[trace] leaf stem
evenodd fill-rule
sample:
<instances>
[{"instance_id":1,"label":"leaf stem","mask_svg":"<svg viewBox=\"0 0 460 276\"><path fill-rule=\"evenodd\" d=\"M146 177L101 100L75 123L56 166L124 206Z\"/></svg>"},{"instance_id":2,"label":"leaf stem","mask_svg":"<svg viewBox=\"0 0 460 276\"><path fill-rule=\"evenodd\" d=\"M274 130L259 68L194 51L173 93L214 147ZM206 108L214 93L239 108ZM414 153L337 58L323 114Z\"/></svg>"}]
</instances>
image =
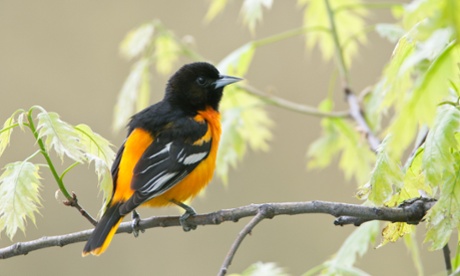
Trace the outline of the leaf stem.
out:
<instances>
[{"instance_id":1,"label":"leaf stem","mask_svg":"<svg viewBox=\"0 0 460 276\"><path fill-rule=\"evenodd\" d=\"M330 31L333 41L335 45L336 56L338 64L339 71L342 79L342 83L348 84L344 86L348 86L349 82L349 74L346 65L343 53L343 49L342 49L338 35L338 32L336 27L335 16L334 12L331 7L329 0L324 0L325 2L326 7L329 21L330 25Z\"/></svg>"},{"instance_id":2,"label":"leaf stem","mask_svg":"<svg viewBox=\"0 0 460 276\"><path fill-rule=\"evenodd\" d=\"M29 110L27 116L29 124L28 126L31 130L40 149L40 151L44 157L48 165L51 172L57 183L59 188L67 200L73 200L72 196L67 190L62 180L57 172L55 167L47 151L43 141L39 136L38 132L36 128L33 120L32 115L34 109L40 107L34 106Z\"/></svg>"},{"instance_id":3,"label":"leaf stem","mask_svg":"<svg viewBox=\"0 0 460 276\"><path fill-rule=\"evenodd\" d=\"M277 42L293 37L309 32L314 31L327 32L329 34L330 30L324 27L320 26L310 26L308 27L302 27L290 30L264 38L257 40L253 41L252 43L255 47L259 47L263 46Z\"/></svg>"},{"instance_id":4,"label":"leaf stem","mask_svg":"<svg viewBox=\"0 0 460 276\"><path fill-rule=\"evenodd\" d=\"M361 9L380 9L391 8L404 5L402 3L392 2L363 2L365 3L346 4L341 6L334 10L335 13L341 12L346 10Z\"/></svg>"},{"instance_id":5,"label":"leaf stem","mask_svg":"<svg viewBox=\"0 0 460 276\"><path fill-rule=\"evenodd\" d=\"M61 174L59 178L61 179L62 182L64 177L71 169L72 169L79 164L81 164L77 161L75 162L65 169Z\"/></svg>"}]
</instances>

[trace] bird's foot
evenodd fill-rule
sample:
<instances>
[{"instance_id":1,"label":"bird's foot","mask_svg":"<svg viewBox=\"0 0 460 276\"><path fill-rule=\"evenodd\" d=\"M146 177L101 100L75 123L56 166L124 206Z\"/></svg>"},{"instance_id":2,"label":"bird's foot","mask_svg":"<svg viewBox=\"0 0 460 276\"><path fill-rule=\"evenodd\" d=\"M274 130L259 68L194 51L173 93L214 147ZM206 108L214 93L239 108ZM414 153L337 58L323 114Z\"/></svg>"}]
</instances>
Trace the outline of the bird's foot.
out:
<instances>
[{"instance_id":1,"label":"bird's foot","mask_svg":"<svg viewBox=\"0 0 460 276\"><path fill-rule=\"evenodd\" d=\"M139 224L141 220L140 217L139 213L135 210L133 210L132 215L132 223L131 221L132 232L135 238L136 236L136 239L139 235L139 231L143 233L145 232L145 230L140 228Z\"/></svg>"},{"instance_id":2,"label":"bird's foot","mask_svg":"<svg viewBox=\"0 0 460 276\"><path fill-rule=\"evenodd\" d=\"M179 206L185 210L185 212L179 219L179 221L184 231L187 232L191 230L195 230L197 227L198 226L194 223L186 221L189 217L197 215L196 214L196 212L192 207L185 204L181 202L175 200L171 200L171 202Z\"/></svg>"}]
</instances>

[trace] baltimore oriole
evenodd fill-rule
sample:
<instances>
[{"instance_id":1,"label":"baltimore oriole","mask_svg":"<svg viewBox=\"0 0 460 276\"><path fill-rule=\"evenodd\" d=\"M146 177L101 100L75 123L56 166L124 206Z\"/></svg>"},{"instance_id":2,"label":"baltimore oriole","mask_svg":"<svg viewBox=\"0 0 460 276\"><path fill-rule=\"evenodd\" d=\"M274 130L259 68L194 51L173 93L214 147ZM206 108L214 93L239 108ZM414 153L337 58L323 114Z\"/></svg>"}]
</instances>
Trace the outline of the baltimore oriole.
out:
<instances>
[{"instance_id":1,"label":"baltimore oriole","mask_svg":"<svg viewBox=\"0 0 460 276\"><path fill-rule=\"evenodd\" d=\"M128 135L118 152L112 167L113 193L104 213L95 228L85 246L82 255L99 255L107 249L123 217L131 212L138 214L134 211L139 205L159 207L171 204L177 204L186 210L182 219L194 214L193 209L181 202L193 197L208 184L213 175L218 146L221 133L220 118L218 107L223 94L223 89L226 85L242 80L239 78L220 75L217 69L209 63L199 62L183 66L168 81L163 100L135 114L128 125Z\"/></svg>"}]
</instances>

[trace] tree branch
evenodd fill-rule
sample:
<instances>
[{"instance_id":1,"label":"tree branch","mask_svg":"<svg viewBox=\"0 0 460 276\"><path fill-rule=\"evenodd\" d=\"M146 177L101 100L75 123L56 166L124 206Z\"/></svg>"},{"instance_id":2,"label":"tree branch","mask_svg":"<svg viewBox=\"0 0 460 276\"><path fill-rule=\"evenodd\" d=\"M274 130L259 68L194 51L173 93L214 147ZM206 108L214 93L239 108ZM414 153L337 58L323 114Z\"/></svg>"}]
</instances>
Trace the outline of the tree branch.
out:
<instances>
[{"instance_id":1,"label":"tree branch","mask_svg":"<svg viewBox=\"0 0 460 276\"><path fill-rule=\"evenodd\" d=\"M346 99L350 108L350 114L354 121L358 124L359 128L363 131L368 141L370 147L372 151L377 152L380 142L378 138L374 135L365 118L358 99L349 87L345 85L343 89L345 94Z\"/></svg>"},{"instance_id":2,"label":"tree branch","mask_svg":"<svg viewBox=\"0 0 460 276\"><path fill-rule=\"evenodd\" d=\"M247 235L251 233L252 229L261 221L265 218L272 218L273 216L269 210L268 205L262 205L257 215L253 217L249 223L242 229L233 243L221 267L220 271L218 275L223 276L226 274L235 254L243 240Z\"/></svg>"},{"instance_id":3,"label":"tree branch","mask_svg":"<svg viewBox=\"0 0 460 276\"><path fill-rule=\"evenodd\" d=\"M321 201L276 203L254 204L230 209L226 209L206 214L200 214L189 218L188 221L199 225L216 225L226 221L231 221L236 222L242 218L255 216L260 213L261 208L270 210L270 216L266 215L262 218L269 218L281 215L293 215L313 213L318 213L329 214L336 217L345 216L358 217L367 220L379 220L395 222L405 222L415 224L421 221L425 214L435 203L431 201L418 200L414 200L411 203L401 207L392 208L384 207L373 207L351 204ZM4 248L0 249L0 259L5 259L20 255L25 255L32 251L55 246L62 246L87 240L92 232L91 229L59 236L43 237L39 239L25 242L20 242ZM167 227L180 226L179 216L168 216L164 217L152 217L139 221L139 230L143 230L156 227ZM131 222L125 222L120 225L117 233L131 233L132 229Z\"/></svg>"},{"instance_id":4,"label":"tree branch","mask_svg":"<svg viewBox=\"0 0 460 276\"><path fill-rule=\"evenodd\" d=\"M343 118L349 117L350 113L346 111L325 112L318 109L314 107L293 102L287 100L282 98L267 94L249 85L245 84L241 84L240 87L250 94L259 98L265 102L275 106L299 113L313 116L318 117Z\"/></svg>"}]
</instances>

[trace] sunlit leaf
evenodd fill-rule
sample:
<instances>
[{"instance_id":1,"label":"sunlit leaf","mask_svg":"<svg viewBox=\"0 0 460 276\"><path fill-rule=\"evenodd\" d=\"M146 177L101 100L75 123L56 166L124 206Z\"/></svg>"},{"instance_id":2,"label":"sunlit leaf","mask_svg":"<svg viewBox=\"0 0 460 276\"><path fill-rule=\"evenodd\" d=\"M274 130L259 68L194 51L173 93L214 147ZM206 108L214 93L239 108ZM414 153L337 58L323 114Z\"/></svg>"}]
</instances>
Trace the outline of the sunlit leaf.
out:
<instances>
[{"instance_id":1,"label":"sunlit leaf","mask_svg":"<svg viewBox=\"0 0 460 276\"><path fill-rule=\"evenodd\" d=\"M379 247L383 246L389 242L395 242L406 235L407 234L409 234L413 232L415 227L414 225L410 225L406 223L402 222L397 222L393 223L388 223L386 227L382 230L382 241Z\"/></svg>"},{"instance_id":2,"label":"sunlit leaf","mask_svg":"<svg viewBox=\"0 0 460 276\"><path fill-rule=\"evenodd\" d=\"M252 61L252 59L255 53L255 46L250 42L240 47L232 52L223 59L217 66L217 67L222 74L226 74L238 76L244 76L247 72Z\"/></svg>"},{"instance_id":3,"label":"sunlit leaf","mask_svg":"<svg viewBox=\"0 0 460 276\"><path fill-rule=\"evenodd\" d=\"M371 174L370 181L370 185L371 189L369 194L368 199L378 206L380 206L387 202L393 194L393 187L401 187L402 185L403 174L398 161L391 156L387 149L387 141L392 138L389 137L383 141L378 150L377 158L375 166Z\"/></svg>"},{"instance_id":4,"label":"sunlit leaf","mask_svg":"<svg viewBox=\"0 0 460 276\"><path fill-rule=\"evenodd\" d=\"M98 134L92 131L90 127L81 123L74 128L79 130L81 146L85 156L86 161L89 163L94 162L96 174L97 174L99 186L104 195L103 196L105 203L112 194L112 190L113 188L111 179L111 173L110 169L114 159L115 153L110 142Z\"/></svg>"},{"instance_id":5,"label":"sunlit leaf","mask_svg":"<svg viewBox=\"0 0 460 276\"><path fill-rule=\"evenodd\" d=\"M329 164L337 153L341 153L339 161L339 166L344 173L347 179L355 178L358 183L362 183L367 182L375 159L374 153L370 150L364 137L347 121L341 118L324 118L321 123L323 127L323 131L322 136L311 145L307 153L309 160L307 164L308 168L323 168ZM324 107L331 104L326 100L321 104L320 109L324 111L328 111Z\"/></svg>"},{"instance_id":6,"label":"sunlit leaf","mask_svg":"<svg viewBox=\"0 0 460 276\"><path fill-rule=\"evenodd\" d=\"M261 100L250 95L240 88L236 86L228 86L220 107L222 116L222 130L223 134L221 138L219 150L217 158L217 162L216 174L225 182L227 181L229 168L235 167L238 161L241 160L246 153L248 146L252 149L266 151L269 147L268 143L271 139L272 135L270 129L273 123L264 109Z\"/></svg>"},{"instance_id":7,"label":"sunlit leaf","mask_svg":"<svg viewBox=\"0 0 460 276\"><path fill-rule=\"evenodd\" d=\"M80 149L79 139L79 135L71 125L61 120L58 114L53 112L48 112L42 108L39 108L40 112L37 116L38 122L37 129L39 138L43 139L47 151L54 149L58 156L62 159L64 155L78 162L82 162L84 157Z\"/></svg>"},{"instance_id":8,"label":"sunlit leaf","mask_svg":"<svg viewBox=\"0 0 460 276\"><path fill-rule=\"evenodd\" d=\"M175 64L178 60L181 49L180 45L178 43L174 37L170 32L163 32L155 38L155 48L154 53L156 68L159 73L166 75L171 74Z\"/></svg>"},{"instance_id":9,"label":"sunlit leaf","mask_svg":"<svg viewBox=\"0 0 460 276\"><path fill-rule=\"evenodd\" d=\"M449 95L449 88L452 79L458 79L458 63L460 60L459 48L452 44L447 47L442 52L432 63L425 73L421 76L421 80L412 93L408 95L410 97L401 105L401 111L390 126L389 130L393 136L390 146L395 153L400 156L404 150L414 138L417 127L420 123L430 126L432 125L438 103L447 96Z\"/></svg>"},{"instance_id":10,"label":"sunlit leaf","mask_svg":"<svg viewBox=\"0 0 460 276\"><path fill-rule=\"evenodd\" d=\"M455 172L451 175L447 175L443 178L443 182L440 187L440 195L436 204L430 209L425 217L428 223L427 227L428 229L425 239L425 241L431 243L431 249L436 250L441 249L449 240L454 229L459 227L460 223L460 168L458 165L460 162L460 158L457 154L455 166Z\"/></svg>"},{"instance_id":11,"label":"sunlit leaf","mask_svg":"<svg viewBox=\"0 0 460 276\"><path fill-rule=\"evenodd\" d=\"M25 231L26 220L29 219L35 224L35 214L41 206L39 192L41 186L38 172L39 168L38 166L26 161L7 164L3 172L0 176L0 232L6 229L7 236L12 240L18 229Z\"/></svg>"},{"instance_id":12,"label":"sunlit leaf","mask_svg":"<svg viewBox=\"0 0 460 276\"><path fill-rule=\"evenodd\" d=\"M120 93L119 93L117 102L114 108L113 129L117 131L127 125L129 119L135 112L135 104L138 98L143 81L144 73L145 70L148 70L149 65L149 61L146 59L142 59L135 63L129 75L125 81L122 88Z\"/></svg>"},{"instance_id":13,"label":"sunlit leaf","mask_svg":"<svg viewBox=\"0 0 460 276\"><path fill-rule=\"evenodd\" d=\"M335 125L335 121L328 119L323 119L321 122L323 132L321 137L319 138L310 145L307 152L307 157L309 160L306 166L311 169L316 168L322 169L328 166L341 149L341 143L339 142L341 138L341 134L338 129ZM331 100L327 99L319 105L319 110L326 112L332 111L333 105Z\"/></svg>"},{"instance_id":14,"label":"sunlit leaf","mask_svg":"<svg viewBox=\"0 0 460 276\"><path fill-rule=\"evenodd\" d=\"M258 262L256 263L255 263L250 266L240 274L231 274L228 276L287 276L290 275L286 273L284 269L280 267L275 263L266 263Z\"/></svg>"},{"instance_id":15,"label":"sunlit leaf","mask_svg":"<svg viewBox=\"0 0 460 276\"><path fill-rule=\"evenodd\" d=\"M445 174L451 175L455 173L455 168L454 164L456 160L454 152L459 150L459 145L455 136L460 130L460 111L456 108L449 105L445 105L438 108L435 120L425 142L423 157L423 164L425 172L427 178L433 186L438 186Z\"/></svg>"},{"instance_id":16,"label":"sunlit leaf","mask_svg":"<svg viewBox=\"0 0 460 276\"><path fill-rule=\"evenodd\" d=\"M154 33L154 23L146 23L131 31L127 34L123 40L120 45L120 52L125 58L130 59L135 57L139 55L144 51L151 41Z\"/></svg>"},{"instance_id":17,"label":"sunlit leaf","mask_svg":"<svg viewBox=\"0 0 460 276\"><path fill-rule=\"evenodd\" d=\"M378 34L382 37L388 39L390 42L395 43L405 34L405 30L401 27L398 25L394 24L382 23L381 23L376 25L375 29Z\"/></svg>"},{"instance_id":18,"label":"sunlit leaf","mask_svg":"<svg viewBox=\"0 0 460 276\"><path fill-rule=\"evenodd\" d=\"M258 22L262 21L263 12L263 8L270 9L272 5L273 1L274 0L245 0L243 3L242 7L241 12L243 16L243 21L248 27L251 32L255 32L255 27L257 23Z\"/></svg>"},{"instance_id":19,"label":"sunlit leaf","mask_svg":"<svg viewBox=\"0 0 460 276\"><path fill-rule=\"evenodd\" d=\"M405 59L401 66L399 70L399 74L403 74L407 69L412 68L417 65L421 62L425 60L431 61L438 57L440 53L444 51L446 47L449 43L452 35L452 32L450 28L437 29L439 30L434 31L430 37L424 41L417 44L413 53Z\"/></svg>"},{"instance_id":20,"label":"sunlit leaf","mask_svg":"<svg viewBox=\"0 0 460 276\"><path fill-rule=\"evenodd\" d=\"M212 0L208 9L207 13L205 17L205 20L208 22L212 21L215 17L223 11L228 2L228 0Z\"/></svg>"},{"instance_id":21,"label":"sunlit leaf","mask_svg":"<svg viewBox=\"0 0 460 276\"><path fill-rule=\"evenodd\" d=\"M365 35L356 35L364 32L365 26L365 18L367 14L367 9L354 9L352 10L341 7L352 6L358 6L362 4L362 0L328 0L334 13L334 18L340 45L343 46L344 42L348 41L346 49L342 49L346 65L350 67L352 58L358 53L358 45L366 43L367 39ZM325 1L307 0L300 0L299 5L306 6L304 14L304 27L319 27L327 29L331 29L330 22L326 6ZM335 50L334 42L330 33L326 32L312 32L307 34L306 40L307 48L311 49L317 45L320 50L324 59L329 60L332 58ZM355 39L348 40L353 37Z\"/></svg>"},{"instance_id":22,"label":"sunlit leaf","mask_svg":"<svg viewBox=\"0 0 460 276\"><path fill-rule=\"evenodd\" d=\"M14 112L12 116L11 116L4 122L3 127L0 131L0 156L1 156L6 148L9 144L11 135L13 131L13 127L15 123L15 118L16 114Z\"/></svg>"},{"instance_id":23,"label":"sunlit leaf","mask_svg":"<svg viewBox=\"0 0 460 276\"><path fill-rule=\"evenodd\" d=\"M336 254L332 258L321 265L321 275L369 275L369 274L355 267L354 266L358 257L362 257L367 251L371 244L374 243L376 238L379 233L379 221L372 221L366 223L355 229L351 235L349 235ZM318 275L313 270L309 271L302 276Z\"/></svg>"},{"instance_id":24,"label":"sunlit leaf","mask_svg":"<svg viewBox=\"0 0 460 276\"><path fill-rule=\"evenodd\" d=\"M418 246L418 242L419 243L416 239L415 231L414 231L409 234L404 236L404 241L406 246L409 250L411 254L411 257L417 272L417 275L424 275L423 264L420 254L420 250Z\"/></svg>"}]
</instances>

